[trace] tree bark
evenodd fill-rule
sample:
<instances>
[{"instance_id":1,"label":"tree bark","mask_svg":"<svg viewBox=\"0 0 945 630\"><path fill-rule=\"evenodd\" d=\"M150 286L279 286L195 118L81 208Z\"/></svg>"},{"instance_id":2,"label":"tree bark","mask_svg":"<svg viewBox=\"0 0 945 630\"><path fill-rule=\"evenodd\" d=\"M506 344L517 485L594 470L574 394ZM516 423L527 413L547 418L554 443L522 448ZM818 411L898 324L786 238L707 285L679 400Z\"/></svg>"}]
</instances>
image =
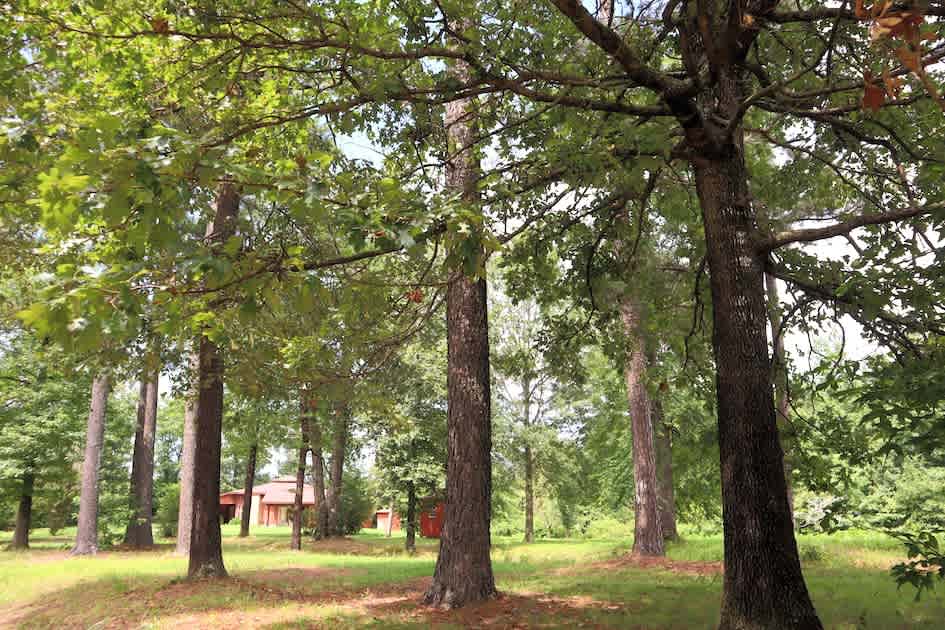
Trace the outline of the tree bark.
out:
<instances>
[{"instance_id":1,"label":"tree bark","mask_svg":"<svg viewBox=\"0 0 945 630\"><path fill-rule=\"evenodd\" d=\"M525 428L525 436L526 442L524 450L525 478L525 524L524 541L531 544L534 540L534 463L532 450L529 442L530 436L531 414L531 379L525 378L522 383L523 389L523 424Z\"/></svg>"},{"instance_id":2,"label":"tree bark","mask_svg":"<svg viewBox=\"0 0 945 630\"><path fill-rule=\"evenodd\" d=\"M665 420L660 395L651 396L651 416L654 427L654 443L656 454L658 502L662 532L664 541L673 541L679 538L677 527L672 459L672 430L669 424Z\"/></svg>"},{"instance_id":3,"label":"tree bark","mask_svg":"<svg viewBox=\"0 0 945 630\"><path fill-rule=\"evenodd\" d=\"M483 270L479 279L468 278L460 265L450 270L447 292L448 387L447 460L445 515L440 541L440 548L432 583L424 595L424 604L448 608L457 608L469 603L497 597L490 556L491 484L491 416L487 289ZM477 113L474 98L463 98L446 104L445 123L447 134L446 188L472 207L478 208L481 202L477 187L479 163L473 144L477 131ZM449 68L450 75L465 84L471 73L467 65L456 63ZM453 24L457 32L462 32L469 23Z\"/></svg>"},{"instance_id":4,"label":"tree bark","mask_svg":"<svg viewBox=\"0 0 945 630\"><path fill-rule=\"evenodd\" d=\"M301 550L301 540L304 503L304 487L306 460L309 449L308 423L304 410L300 420L300 429L301 433L297 468L291 541L291 550Z\"/></svg>"},{"instance_id":5,"label":"tree bark","mask_svg":"<svg viewBox=\"0 0 945 630\"><path fill-rule=\"evenodd\" d=\"M315 536L317 540L326 537L328 525L328 515L325 484L325 465L323 451L323 437L320 424L315 416L316 404L313 399L309 404L309 426L308 430L313 463L313 483L315 498L315 503L314 507L316 519L316 527Z\"/></svg>"},{"instance_id":6,"label":"tree bark","mask_svg":"<svg viewBox=\"0 0 945 630\"><path fill-rule=\"evenodd\" d=\"M105 371L95 376L92 385L90 410L88 418L86 442L81 474L80 504L75 545L72 550L72 555L85 555L97 553L98 504L100 463L104 437L106 409L110 386L110 375Z\"/></svg>"},{"instance_id":7,"label":"tree bark","mask_svg":"<svg viewBox=\"0 0 945 630\"><path fill-rule=\"evenodd\" d=\"M739 133L733 145L694 154L692 161L703 218L713 305L713 346L715 358L723 508L725 574L720 627L724 629L767 628L821 628L801 571L784 480L782 451L778 438L768 353L767 322L764 282L764 260L753 245L756 225L747 178L743 144ZM742 98L735 76L720 76L719 103L729 113L736 111Z\"/></svg>"},{"instance_id":8,"label":"tree bark","mask_svg":"<svg viewBox=\"0 0 945 630\"><path fill-rule=\"evenodd\" d=\"M239 537L248 537L250 529L250 524L254 482L256 471L258 444L254 442L250 447L247 462L244 484L244 490L243 503L241 515L241 524Z\"/></svg>"},{"instance_id":9,"label":"tree bark","mask_svg":"<svg viewBox=\"0 0 945 630\"><path fill-rule=\"evenodd\" d=\"M199 386L196 415L192 529L190 545L188 577L225 577L227 573L223 564L219 512L223 402L224 388L224 361L220 348L204 334L198 340L198 378ZM215 246L223 243L233 234L240 201L236 188L231 182L222 185L218 193L214 219L207 227L206 240Z\"/></svg>"},{"instance_id":10,"label":"tree bark","mask_svg":"<svg viewBox=\"0 0 945 630\"><path fill-rule=\"evenodd\" d=\"M137 414L137 424L133 454L131 480L131 492L133 516L127 527L124 543L135 548L146 548L154 545L152 529L153 505L154 448L156 432L159 370L145 370L142 375Z\"/></svg>"},{"instance_id":11,"label":"tree bark","mask_svg":"<svg viewBox=\"0 0 945 630\"><path fill-rule=\"evenodd\" d=\"M199 389L198 360L198 355L195 350L190 359L190 369L191 388L185 405L179 479L179 508L176 553L180 555L189 555L193 518L194 463L195 462L197 401Z\"/></svg>"},{"instance_id":12,"label":"tree bark","mask_svg":"<svg viewBox=\"0 0 945 630\"><path fill-rule=\"evenodd\" d=\"M779 295L776 277L766 273L765 278L767 293L767 304L769 320L772 333L773 375L775 390L776 419L779 435L784 453L783 467L792 524L794 519L793 466L792 456L794 441L793 426L791 421L787 366Z\"/></svg>"},{"instance_id":13,"label":"tree bark","mask_svg":"<svg viewBox=\"0 0 945 630\"><path fill-rule=\"evenodd\" d=\"M416 489L412 481L407 484L407 509L406 516L407 520L406 527L406 535L405 548L408 553L413 554L416 550L416 506L417 502Z\"/></svg>"},{"instance_id":14,"label":"tree bark","mask_svg":"<svg viewBox=\"0 0 945 630\"><path fill-rule=\"evenodd\" d=\"M29 535L31 527L32 511L32 505L35 477L33 472L25 472L22 477L22 486L20 499L16 518L14 535L11 544L11 548L15 550L29 549Z\"/></svg>"},{"instance_id":15,"label":"tree bark","mask_svg":"<svg viewBox=\"0 0 945 630\"><path fill-rule=\"evenodd\" d=\"M657 495L657 477L650 398L647 389L646 377L647 369L646 346L643 332L642 309L634 297L625 296L620 303L620 310L628 345L624 367L632 433L632 454L635 486L634 505L635 523L632 553L647 556L664 556L665 552Z\"/></svg>"},{"instance_id":16,"label":"tree bark","mask_svg":"<svg viewBox=\"0 0 945 630\"><path fill-rule=\"evenodd\" d=\"M336 404L334 410L333 443L330 470L330 483L327 500L328 512L327 536L343 536L344 532L341 520L341 505L344 459L346 451L348 427L348 413L347 406L343 404Z\"/></svg>"}]
</instances>

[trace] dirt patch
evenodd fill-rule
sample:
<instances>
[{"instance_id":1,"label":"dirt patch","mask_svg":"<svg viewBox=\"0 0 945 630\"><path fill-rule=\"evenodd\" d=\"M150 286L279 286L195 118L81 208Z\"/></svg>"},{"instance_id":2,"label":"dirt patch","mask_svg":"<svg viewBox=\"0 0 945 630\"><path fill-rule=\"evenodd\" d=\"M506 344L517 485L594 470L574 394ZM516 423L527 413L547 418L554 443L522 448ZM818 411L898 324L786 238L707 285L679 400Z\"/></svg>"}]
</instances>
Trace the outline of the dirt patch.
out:
<instances>
[{"instance_id":1,"label":"dirt patch","mask_svg":"<svg viewBox=\"0 0 945 630\"><path fill-rule=\"evenodd\" d=\"M315 552L341 554L364 555L379 555L379 550L377 546L347 538L332 538L320 540L312 540L305 545L306 550Z\"/></svg>"}]
</instances>

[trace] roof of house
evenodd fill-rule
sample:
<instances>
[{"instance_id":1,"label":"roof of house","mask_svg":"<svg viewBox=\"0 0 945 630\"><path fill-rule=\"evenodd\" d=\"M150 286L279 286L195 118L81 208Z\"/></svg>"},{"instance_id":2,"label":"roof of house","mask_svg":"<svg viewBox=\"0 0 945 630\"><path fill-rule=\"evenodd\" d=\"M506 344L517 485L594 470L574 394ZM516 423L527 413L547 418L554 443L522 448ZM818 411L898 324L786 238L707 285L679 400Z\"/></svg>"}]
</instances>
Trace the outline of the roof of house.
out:
<instances>
[{"instance_id":1,"label":"roof of house","mask_svg":"<svg viewBox=\"0 0 945 630\"><path fill-rule=\"evenodd\" d=\"M268 483L253 487L253 495L261 495L260 503L274 505L293 505L295 501L296 478L287 476L275 479ZM302 505L315 505L314 487L306 484L303 488ZM236 494L243 495L245 490L240 489L221 494L223 496Z\"/></svg>"}]
</instances>

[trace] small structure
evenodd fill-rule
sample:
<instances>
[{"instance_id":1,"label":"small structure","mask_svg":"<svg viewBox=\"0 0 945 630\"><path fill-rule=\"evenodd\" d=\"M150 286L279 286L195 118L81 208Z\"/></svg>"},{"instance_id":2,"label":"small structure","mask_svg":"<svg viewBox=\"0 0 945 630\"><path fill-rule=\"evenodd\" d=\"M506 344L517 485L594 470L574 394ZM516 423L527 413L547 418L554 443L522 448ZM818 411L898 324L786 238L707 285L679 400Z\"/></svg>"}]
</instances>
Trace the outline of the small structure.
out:
<instances>
[{"instance_id":1,"label":"small structure","mask_svg":"<svg viewBox=\"0 0 945 630\"><path fill-rule=\"evenodd\" d=\"M421 510L420 517L420 531L422 537L429 538L440 538L444 521L445 511L445 501L439 497L432 496L421 498L420 503Z\"/></svg>"},{"instance_id":2,"label":"small structure","mask_svg":"<svg viewBox=\"0 0 945 630\"><path fill-rule=\"evenodd\" d=\"M375 515L376 527L379 531L387 532L389 526L391 531L399 531L401 528L401 519L399 514L390 508L383 508L376 511Z\"/></svg>"},{"instance_id":3,"label":"small structure","mask_svg":"<svg viewBox=\"0 0 945 630\"><path fill-rule=\"evenodd\" d=\"M295 502L296 479L292 477L281 477L270 482L252 487L252 503L250 507L250 524L268 526L290 524L291 512ZM244 489L240 489L220 494L220 514L224 522L242 518L244 506ZM303 509L314 507L315 503L314 487L308 485L303 485Z\"/></svg>"}]
</instances>

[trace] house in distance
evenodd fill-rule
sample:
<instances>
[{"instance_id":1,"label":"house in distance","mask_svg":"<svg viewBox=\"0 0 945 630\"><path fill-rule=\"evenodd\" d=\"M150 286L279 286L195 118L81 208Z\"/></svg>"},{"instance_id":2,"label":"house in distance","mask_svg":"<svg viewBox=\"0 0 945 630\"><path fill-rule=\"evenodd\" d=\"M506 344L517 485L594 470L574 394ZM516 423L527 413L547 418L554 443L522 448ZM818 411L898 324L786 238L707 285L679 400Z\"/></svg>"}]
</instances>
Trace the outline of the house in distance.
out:
<instances>
[{"instance_id":1,"label":"house in distance","mask_svg":"<svg viewBox=\"0 0 945 630\"><path fill-rule=\"evenodd\" d=\"M275 479L270 482L253 487L250 509L250 524L263 526L286 525L290 523L291 510L295 502L296 478L287 476ZM240 489L220 494L220 515L224 522L242 518L244 506L244 489ZM303 488L303 510L312 508L315 504L315 494L312 486L305 484Z\"/></svg>"}]
</instances>

